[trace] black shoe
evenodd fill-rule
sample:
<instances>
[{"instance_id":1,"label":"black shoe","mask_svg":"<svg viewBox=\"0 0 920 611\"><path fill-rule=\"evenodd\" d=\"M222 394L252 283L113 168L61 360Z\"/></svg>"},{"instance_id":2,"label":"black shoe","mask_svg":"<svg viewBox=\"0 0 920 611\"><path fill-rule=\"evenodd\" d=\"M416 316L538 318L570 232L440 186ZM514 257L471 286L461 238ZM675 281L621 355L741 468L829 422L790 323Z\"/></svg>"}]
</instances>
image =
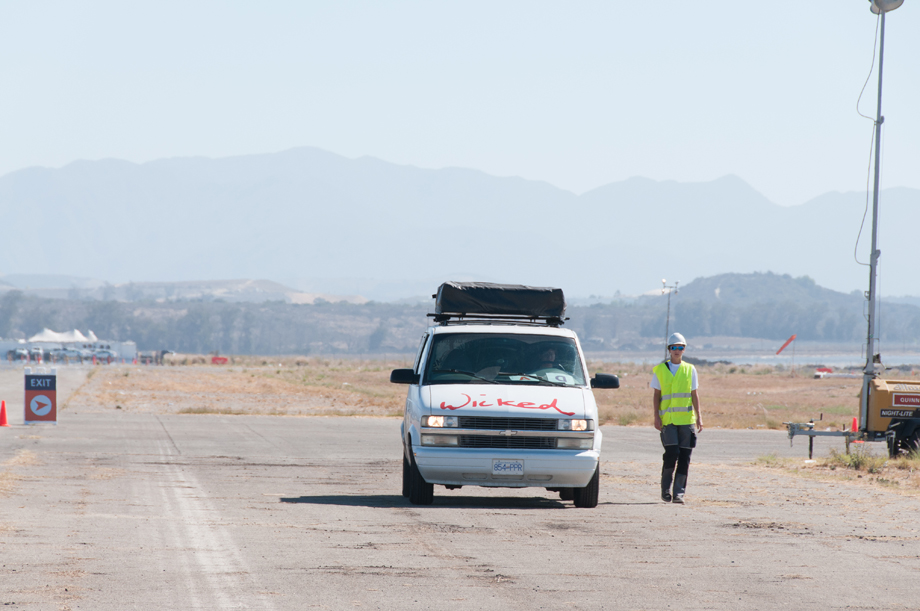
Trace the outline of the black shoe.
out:
<instances>
[{"instance_id":1,"label":"black shoe","mask_svg":"<svg viewBox=\"0 0 920 611\"><path fill-rule=\"evenodd\" d=\"M672 502L672 497L669 491L667 490L663 490L661 494L661 499L665 502L669 503Z\"/></svg>"},{"instance_id":2,"label":"black shoe","mask_svg":"<svg viewBox=\"0 0 920 611\"><path fill-rule=\"evenodd\" d=\"M672 503L684 504L684 494L680 493L674 495Z\"/></svg>"}]
</instances>

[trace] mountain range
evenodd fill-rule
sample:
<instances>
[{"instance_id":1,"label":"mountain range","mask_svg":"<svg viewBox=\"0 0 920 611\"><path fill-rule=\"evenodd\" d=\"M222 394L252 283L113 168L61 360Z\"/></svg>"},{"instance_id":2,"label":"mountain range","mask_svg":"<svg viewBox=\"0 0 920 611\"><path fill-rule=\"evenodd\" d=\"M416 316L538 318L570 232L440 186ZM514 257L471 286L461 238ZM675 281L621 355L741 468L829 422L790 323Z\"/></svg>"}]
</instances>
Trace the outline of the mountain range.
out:
<instances>
[{"instance_id":1,"label":"mountain range","mask_svg":"<svg viewBox=\"0 0 920 611\"><path fill-rule=\"evenodd\" d=\"M0 177L0 210L7 222L0 264L2 273L49 274L102 278L117 284L264 277L304 293L348 293L382 301L430 294L443 279L473 279L563 287L570 296L637 294L659 287L661 278L686 284L694 279L728 273L773 272L813 278L820 285L846 293L868 287L868 271L853 259L868 260L871 214L865 217L858 249L856 243L868 201L865 193L829 193L795 207L776 206L736 176L692 184L634 178L577 195L542 182L495 176L464 168L422 169L366 157L350 159L310 147L276 153L225 158L173 158L137 164L117 160L79 161L58 169L28 168ZM917 294L913 275L913 228L920 220L920 190L893 188L881 192L880 237L880 292L887 295Z\"/></svg>"},{"instance_id":2,"label":"mountain range","mask_svg":"<svg viewBox=\"0 0 920 611\"><path fill-rule=\"evenodd\" d=\"M142 301L222 301L232 303L254 303L277 302L292 304L314 304L320 302L342 302L358 304L365 303L369 300L358 295L335 295L301 292L273 281L244 279L234 280L123 283L114 285L96 279L54 275L9 274L0 278L0 294L12 291L19 291L31 296L54 299L133 302Z\"/></svg>"}]
</instances>

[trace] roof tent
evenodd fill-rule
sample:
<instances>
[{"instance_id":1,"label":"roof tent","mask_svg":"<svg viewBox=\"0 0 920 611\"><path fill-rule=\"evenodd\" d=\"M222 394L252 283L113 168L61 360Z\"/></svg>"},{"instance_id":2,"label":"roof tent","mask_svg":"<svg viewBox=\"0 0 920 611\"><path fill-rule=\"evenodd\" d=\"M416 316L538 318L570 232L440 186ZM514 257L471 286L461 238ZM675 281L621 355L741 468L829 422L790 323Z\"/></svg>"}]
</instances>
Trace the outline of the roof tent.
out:
<instances>
[{"instance_id":1,"label":"roof tent","mask_svg":"<svg viewBox=\"0 0 920 611\"><path fill-rule=\"evenodd\" d=\"M445 282L438 288L434 317L436 321L443 322L453 316L460 317L514 319L541 319L550 324L561 324L565 313L565 301L562 289L556 288L474 282Z\"/></svg>"}]
</instances>

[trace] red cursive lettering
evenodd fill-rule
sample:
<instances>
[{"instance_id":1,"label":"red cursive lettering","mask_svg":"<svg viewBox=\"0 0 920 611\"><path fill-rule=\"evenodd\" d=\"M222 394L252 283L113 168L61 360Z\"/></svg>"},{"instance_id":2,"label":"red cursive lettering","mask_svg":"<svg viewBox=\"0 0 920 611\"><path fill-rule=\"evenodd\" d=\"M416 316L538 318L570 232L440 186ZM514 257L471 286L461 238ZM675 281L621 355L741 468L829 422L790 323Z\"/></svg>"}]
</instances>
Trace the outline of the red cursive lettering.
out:
<instances>
[{"instance_id":1,"label":"red cursive lettering","mask_svg":"<svg viewBox=\"0 0 920 611\"><path fill-rule=\"evenodd\" d=\"M467 406L471 401L471 397L464 393L460 393L468 399L462 404L457 406L447 405L445 401L440 404L441 409L455 410Z\"/></svg>"},{"instance_id":2,"label":"red cursive lettering","mask_svg":"<svg viewBox=\"0 0 920 611\"><path fill-rule=\"evenodd\" d=\"M532 402L508 400L497 398L497 406L504 406L515 407L525 409L533 409L546 410L551 408L564 415L570 416L574 416L576 412L568 412L564 411L557 406L557 400L555 397L551 403L538 405ZM445 401L440 404L440 409L454 410L459 409L468 405L472 402L472 407L477 407L477 402L473 402L470 396L464 393L460 393L467 399L464 403L456 406L452 405L447 405ZM478 407L492 407L492 405L482 401L478 401Z\"/></svg>"},{"instance_id":3,"label":"red cursive lettering","mask_svg":"<svg viewBox=\"0 0 920 611\"><path fill-rule=\"evenodd\" d=\"M561 413L568 416L572 416L575 415L575 412L566 412L562 410L556 405L557 399L554 398L550 404L546 404L540 405L538 409L542 409L543 410L547 409L552 408Z\"/></svg>"}]
</instances>

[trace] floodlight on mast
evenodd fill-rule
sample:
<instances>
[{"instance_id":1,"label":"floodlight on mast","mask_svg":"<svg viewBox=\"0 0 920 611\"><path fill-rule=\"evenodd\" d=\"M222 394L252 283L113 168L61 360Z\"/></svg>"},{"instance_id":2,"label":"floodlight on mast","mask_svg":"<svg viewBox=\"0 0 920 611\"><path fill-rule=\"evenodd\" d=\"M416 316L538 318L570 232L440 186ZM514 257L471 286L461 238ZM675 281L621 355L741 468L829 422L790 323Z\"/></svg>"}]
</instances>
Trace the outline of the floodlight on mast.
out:
<instances>
[{"instance_id":1,"label":"floodlight on mast","mask_svg":"<svg viewBox=\"0 0 920 611\"><path fill-rule=\"evenodd\" d=\"M889 12L898 8L903 4L904 0L870 0L870 10L877 15Z\"/></svg>"}]
</instances>

